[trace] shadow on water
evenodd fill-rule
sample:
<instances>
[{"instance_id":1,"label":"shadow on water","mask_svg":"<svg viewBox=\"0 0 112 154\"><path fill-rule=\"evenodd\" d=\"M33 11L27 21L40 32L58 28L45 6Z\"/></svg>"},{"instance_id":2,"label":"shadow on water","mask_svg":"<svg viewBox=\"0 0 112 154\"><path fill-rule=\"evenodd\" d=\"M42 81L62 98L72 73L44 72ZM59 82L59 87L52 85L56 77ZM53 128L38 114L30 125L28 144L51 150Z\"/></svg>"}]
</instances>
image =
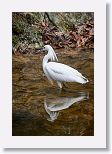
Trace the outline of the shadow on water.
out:
<instances>
[{"instance_id":1,"label":"shadow on water","mask_svg":"<svg viewBox=\"0 0 112 154\"><path fill-rule=\"evenodd\" d=\"M44 75L42 69L42 61L43 55L39 54L34 56L27 56L29 55L22 56L18 56L14 55L12 60L13 64L13 88L12 111L12 135L15 136L94 136L94 58L94 54L93 50L87 49L89 50L84 50L74 51L72 50L68 52L66 50L62 51L63 50L57 50L59 61L75 68L80 71L83 75L89 79L89 83L85 85L74 83L66 83L66 86L61 92L58 88L56 84L50 85L47 79Z\"/></svg>"}]
</instances>

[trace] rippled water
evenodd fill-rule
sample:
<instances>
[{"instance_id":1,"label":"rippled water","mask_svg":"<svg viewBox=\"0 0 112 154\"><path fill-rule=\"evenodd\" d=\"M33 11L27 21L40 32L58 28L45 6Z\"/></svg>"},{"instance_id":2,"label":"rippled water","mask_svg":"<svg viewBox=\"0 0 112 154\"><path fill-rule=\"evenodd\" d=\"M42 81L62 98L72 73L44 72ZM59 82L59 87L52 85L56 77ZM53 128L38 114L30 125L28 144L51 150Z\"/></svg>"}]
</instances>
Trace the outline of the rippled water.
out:
<instances>
[{"instance_id":1,"label":"rippled water","mask_svg":"<svg viewBox=\"0 0 112 154\"><path fill-rule=\"evenodd\" d=\"M56 82L52 87L43 73L42 66L42 60L44 56L43 54L33 55L24 55L20 56L13 55L13 89L12 112L13 110L12 119L12 135L15 136L94 136L94 53L92 49L80 50L73 49L69 51L66 49L62 49L60 50L56 50L59 61L75 68L79 71L86 77L89 79L89 83L83 85L76 83L66 83L64 88L62 91L58 88Z\"/></svg>"}]
</instances>

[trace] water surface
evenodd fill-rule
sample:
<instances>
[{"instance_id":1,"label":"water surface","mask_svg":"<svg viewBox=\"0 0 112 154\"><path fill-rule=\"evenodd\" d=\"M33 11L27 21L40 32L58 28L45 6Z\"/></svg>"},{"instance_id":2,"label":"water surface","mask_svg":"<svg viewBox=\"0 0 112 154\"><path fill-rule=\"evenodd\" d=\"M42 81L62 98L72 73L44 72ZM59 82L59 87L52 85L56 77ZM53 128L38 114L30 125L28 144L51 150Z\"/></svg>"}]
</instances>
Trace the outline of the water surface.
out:
<instances>
[{"instance_id":1,"label":"water surface","mask_svg":"<svg viewBox=\"0 0 112 154\"><path fill-rule=\"evenodd\" d=\"M43 54L31 55L13 55L13 88L12 111L13 111L12 118L12 135L15 136L94 136L94 57L94 53L92 49L77 49L79 50L74 49L70 50L66 49L59 49L56 50L58 58L59 58L59 62L64 63L75 68L79 71L86 77L89 79L89 83L83 85L76 83L66 83L64 88L61 92L55 82L52 87L43 73L42 66L42 60L44 56Z\"/></svg>"}]
</instances>

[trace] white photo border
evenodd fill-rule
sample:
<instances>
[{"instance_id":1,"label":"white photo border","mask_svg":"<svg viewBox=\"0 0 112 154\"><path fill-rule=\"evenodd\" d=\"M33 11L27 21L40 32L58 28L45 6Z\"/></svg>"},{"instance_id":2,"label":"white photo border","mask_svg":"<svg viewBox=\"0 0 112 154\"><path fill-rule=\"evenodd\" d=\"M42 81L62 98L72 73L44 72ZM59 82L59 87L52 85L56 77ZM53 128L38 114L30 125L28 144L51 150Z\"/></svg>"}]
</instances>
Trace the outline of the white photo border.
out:
<instances>
[{"instance_id":1,"label":"white photo border","mask_svg":"<svg viewBox=\"0 0 112 154\"><path fill-rule=\"evenodd\" d=\"M106 148L106 4L104 0L100 1L96 0L65 0L62 1L58 0L21 0L23 1L17 0L4 0L0 7L0 18L1 20L0 31L1 37L0 35L1 51L0 60L1 72L0 83L1 87L0 96L1 100L0 115L1 126L0 127L1 131L0 132L1 137L0 141L3 148ZM94 136L12 136L12 12L46 12L94 12Z\"/></svg>"}]
</instances>

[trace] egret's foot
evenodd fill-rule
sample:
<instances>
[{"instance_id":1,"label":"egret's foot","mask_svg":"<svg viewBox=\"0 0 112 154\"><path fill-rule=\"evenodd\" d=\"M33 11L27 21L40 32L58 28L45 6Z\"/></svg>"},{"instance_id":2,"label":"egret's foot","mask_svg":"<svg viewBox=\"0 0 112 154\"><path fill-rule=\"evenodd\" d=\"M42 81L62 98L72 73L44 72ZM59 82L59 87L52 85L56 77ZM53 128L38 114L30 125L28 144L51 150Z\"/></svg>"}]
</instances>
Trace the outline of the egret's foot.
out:
<instances>
[{"instance_id":1,"label":"egret's foot","mask_svg":"<svg viewBox=\"0 0 112 154\"><path fill-rule=\"evenodd\" d=\"M63 84L63 88L61 89L65 92L66 92L68 88L64 82Z\"/></svg>"},{"instance_id":2,"label":"egret's foot","mask_svg":"<svg viewBox=\"0 0 112 154\"><path fill-rule=\"evenodd\" d=\"M63 87L62 90L63 92L67 92L66 88Z\"/></svg>"},{"instance_id":3,"label":"egret's foot","mask_svg":"<svg viewBox=\"0 0 112 154\"><path fill-rule=\"evenodd\" d=\"M63 83L63 88L68 88L68 85L67 87L65 83Z\"/></svg>"},{"instance_id":4,"label":"egret's foot","mask_svg":"<svg viewBox=\"0 0 112 154\"><path fill-rule=\"evenodd\" d=\"M60 95L62 91L62 88L59 88L58 91L59 96Z\"/></svg>"},{"instance_id":5,"label":"egret's foot","mask_svg":"<svg viewBox=\"0 0 112 154\"><path fill-rule=\"evenodd\" d=\"M57 82L59 89L58 93L61 94L62 91L68 91L66 89L68 88L65 84L58 81Z\"/></svg>"}]
</instances>

